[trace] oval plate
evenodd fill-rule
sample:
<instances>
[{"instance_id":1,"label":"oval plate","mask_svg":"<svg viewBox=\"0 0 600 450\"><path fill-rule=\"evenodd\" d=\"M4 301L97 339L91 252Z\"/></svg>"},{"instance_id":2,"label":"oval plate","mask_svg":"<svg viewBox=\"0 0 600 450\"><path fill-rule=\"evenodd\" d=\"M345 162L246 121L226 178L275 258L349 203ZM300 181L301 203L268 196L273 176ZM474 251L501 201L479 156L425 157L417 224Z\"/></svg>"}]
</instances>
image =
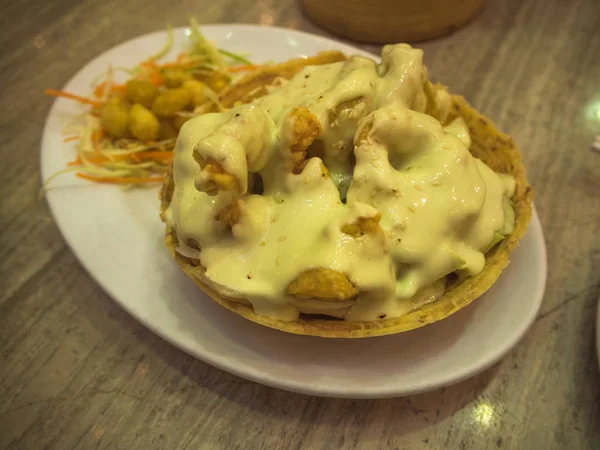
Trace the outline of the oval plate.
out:
<instances>
[{"instance_id":1,"label":"oval plate","mask_svg":"<svg viewBox=\"0 0 600 450\"><path fill-rule=\"evenodd\" d=\"M177 267L162 244L164 228L158 217L158 188L124 191L115 186L88 183L67 174L55 180L46 196L56 221L68 244L90 274L116 302L147 327L181 349L216 367L257 382L292 391L325 396L368 398L400 396L425 391L458 382L483 370L499 360L524 334L535 318L543 297L546 275L546 253L540 222L535 212L528 232L513 255L511 264L491 290L468 307L447 319L414 331L391 336L355 340L319 338L291 335L254 324L224 309L205 296ZM323 50L338 49L348 53L367 53L335 41L296 31L267 27L239 25L204 25L201 31L220 47L231 51L250 54L253 61L281 61L294 57L311 55ZM92 81L110 66L133 66L162 47L167 33L159 32L134 39L107 51L80 70L64 88L68 91L85 95L90 91ZM64 143L61 131L65 121L84 110L70 100L58 99L50 111L42 141L41 170L44 179L64 167L75 155L75 145ZM187 28L174 29L174 48L168 58L174 58L187 42Z\"/></svg>"}]
</instances>

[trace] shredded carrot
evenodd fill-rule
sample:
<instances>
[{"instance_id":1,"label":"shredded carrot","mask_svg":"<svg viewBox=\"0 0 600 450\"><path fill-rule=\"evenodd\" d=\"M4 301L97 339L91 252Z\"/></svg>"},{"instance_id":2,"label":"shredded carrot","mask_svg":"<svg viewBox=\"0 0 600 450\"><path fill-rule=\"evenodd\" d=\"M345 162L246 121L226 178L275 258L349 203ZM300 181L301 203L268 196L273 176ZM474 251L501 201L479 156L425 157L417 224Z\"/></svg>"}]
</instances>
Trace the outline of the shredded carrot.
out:
<instances>
[{"instance_id":1,"label":"shredded carrot","mask_svg":"<svg viewBox=\"0 0 600 450\"><path fill-rule=\"evenodd\" d=\"M80 135L74 135L78 130L70 130L63 137L63 142L76 142L78 149L72 161L67 162L67 167L55 174L73 172L78 178L103 183L130 184L161 183L164 179L164 173L173 160L172 145L176 139L167 139L156 142L133 139L113 139L102 126L99 120L103 108L112 97L122 98L126 97L126 84L116 84L117 79L113 78L113 69L110 65L103 79L99 77L93 81L91 91L86 97L62 90L48 89L44 91L46 95L70 99L88 106L86 116L87 121ZM195 22L191 19L191 26L194 31L190 37L191 48L189 52L179 52L175 58L170 60L165 58L172 49L173 41L170 27L167 43L159 52L149 57L132 69L116 66L116 70L127 72L129 80L140 80L149 81L161 90L165 88L165 78L173 70L192 71L201 75L226 74L230 65L239 64L229 70L233 73L253 70L263 66L254 65L246 58L216 48L210 42L203 38ZM222 54L226 56L232 61L222 59ZM54 175L48 180L54 179Z\"/></svg>"},{"instance_id":2,"label":"shredded carrot","mask_svg":"<svg viewBox=\"0 0 600 450\"><path fill-rule=\"evenodd\" d=\"M157 69L158 67L157 63L152 59L144 61L139 65L142 67Z\"/></svg>"},{"instance_id":3,"label":"shredded carrot","mask_svg":"<svg viewBox=\"0 0 600 450\"><path fill-rule=\"evenodd\" d=\"M193 61L189 62L181 61L177 61L175 62L165 63L160 66L161 69L177 68L178 69L190 69L196 66L198 64L197 63Z\"/></svg>"},{"instance_id":4,"label":"shredded carrot","mask_svg":"<svg viewBox=\"0 0 600 450\"><path fill-rule=\"evenodd\" d=\"M263 66L257 65L241 65L243 66L238 66L229 68L228 71L231 73L235 73L245 71L250 71L258 69L262 67Z\"/></svg>"},{"instance_id":5,"label":"shredded carrot","mask_svg":"<svg viewBox=\"0 0 600 450\"><path fill-rule=\"evenodd\" d=\"M162 69L173 68L178 68L184 65L179 62L173 62L171 63L167 63L163 64L160 66Z\"/></svg>"},{"instance_id":6,"label":"shredded carrot","mask_svg":"<svg viewBox=\"0 0 600 450\"><path fill-rule=\"evenodd\" d=\"M72 161L71 161L66 165L69 167L77 166L82 164L82 161L79 155L77 155L76 159Z\"/></svg>"},{"instance_id":7,"label":"shredded carrot","mask_svg":"<svg viewBox=\"0 0 600 450\"><path fill-rule=\"evenodd\" d=\"M134 153L129 156L136 162L141 162L154 161L165 164L169 163L173 157L173 152L169 151L154 151L150 152L144 152Z\"/></svg>"},{"instance_id":8,"label":"shredded carrot","mask_svg":"<svg viewBox=\"0 0 600 450\"><path fill-rule=\"evenodd\" d=\"M47 95L51 96L62 97L72 99L84 104L88 104L92 105L96 107L100 107L103 103L86 97L81 96L67 92L51 89L47 89L43 92Z\"/></svg>"},{"instance_id":9,"label":"shredded carrot","mask_svg":"<svg viewBox=\"0 0 600 450\"><path fill-rule=\"evenodd\" d=\"M94 96L97 98L102 98L104 95L107 85L106 87L106 82L100 82L94 89ZM110 88L110 92L113 93L120 93L125 91L125 85L123 84L111 84Z\"/></svg>"},{"instance_id":10,"label":"shredded carrot","mask_svg":"<svg viewBox=\"0 0 600 450\"><path fill-rule=\"evenodd\" d=\"M170 161L173 157L173 151L152 151L154 152L139 153L138 155L141 161L150 161L150 160L162 162L166 162Z\"/></svg>"},{"instance_id":11,"label":"shredded carrot","mask_svg":"<svg viewBox=\"0 0 600 450\"><path fill-rule=\"evenodd\" d=\"M76 173L76 176L80 178L92 181L104 183L129 184L141 184L158 182L162 182L164 179L164 177L99 177L90 175L83 173Z\"/></svg>"},{"instance_id":12,"label":"shredded carrot","mask_svg":"<svg viewBox=\"0 0 600 450\"><path fill-rule=\"evenodd\" d=\"M159 87L163 85L164 83L164 78L157 72L153 72L150 76L150 82L156 86Z\"/></svg>"},{"instance_id":13,"label":"shredded carrot","mask_svg":"<svg viewBox=\"0 0 600 450\"><path fill-rule=\"evenodd\" d=\"M104 82L100 82L94 89L94 96L99 99L103 97L105 91L105 87L106 83Z\"/></svg>"},{"instance_id":14,"label":"shredded carrot","mask_svg":"<svg viewBox=\"0 0 600 450\"><path fill-rule=\"evenodd\" d=\"M102 129L98 129L93 132L92 137L92 141L94 148L95 152L100 152L100 141L104 134Z\"/></svg>"},{"instance_id":15,"label":"shredded carrot","mask_svg":"<svg viewBox=\"0 0 600 450\"><path fill-rule=\"evenodd\" d=\"M110 162L110 160L106 158L102 157L86 158L86 160L89 162L93 164L100 164L108 162ZM83 165L83 161L79 157L74 160L68 163L67 166L71 167Z\"/></svg>"},{"instance_id":16,"label":"shredded carrot","mask_svg":"<svg viewBox=\"0 0 600 450\"><path fill-rule=\"evenodd\" d=\"M101 164L109 162L126 160L130 159L137 163L141 162L154 161L165 164L171 162L173 155L173 151L155 151L151 152L143 152L119 155L119 154L112 155L108 157L99 156L85 159L92 164ZM70 167L81 165L83 162L79 156L75 159L67 164Z\"/></svg>"}]
</instances>

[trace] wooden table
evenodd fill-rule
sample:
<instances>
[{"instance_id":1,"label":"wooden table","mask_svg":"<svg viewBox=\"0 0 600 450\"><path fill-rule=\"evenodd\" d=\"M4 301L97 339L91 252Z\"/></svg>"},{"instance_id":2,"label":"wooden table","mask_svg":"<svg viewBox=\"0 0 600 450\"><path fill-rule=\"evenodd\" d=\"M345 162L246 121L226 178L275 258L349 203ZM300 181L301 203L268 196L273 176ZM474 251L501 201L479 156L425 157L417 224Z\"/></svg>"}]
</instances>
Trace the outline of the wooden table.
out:
<instances>
[{"instance_id":1,"label":"wooden table","mask_svg":"<svg viewBox=\"0 0 600 450\"><path fill-rule=\"evenodd\" d=\"M196 15L201 23L244 22L271 24L324 34L303 17L296 0L267 0L177 1L174 7L158 1L19 1L0 5L0 113L2 182L0 192L0 447L15 449L117 448L122 449L366 449L600 449L600 377L595 348L595 318L600 285L600 239L595 236L600 224L600 155L589 150L596 134L600 134L600 3L596 0L566 2L562 0L488 1L484 13L465 28L446 38L422 44L431 76L453 87L515 137L523 152L547 240L549 277L542 311L525 338L497 365L478 376L446 389L405 398L367 401L316 398L268 388L222 372L188 356L145 329L113 302L81 267L59 233L44 202L38 199L40 134L52 101L41 94L45 87L60 87L82 66L104 50L138 35L163 28L166 22L183 26L188 12Z\"/></svg>"}]
</instances>

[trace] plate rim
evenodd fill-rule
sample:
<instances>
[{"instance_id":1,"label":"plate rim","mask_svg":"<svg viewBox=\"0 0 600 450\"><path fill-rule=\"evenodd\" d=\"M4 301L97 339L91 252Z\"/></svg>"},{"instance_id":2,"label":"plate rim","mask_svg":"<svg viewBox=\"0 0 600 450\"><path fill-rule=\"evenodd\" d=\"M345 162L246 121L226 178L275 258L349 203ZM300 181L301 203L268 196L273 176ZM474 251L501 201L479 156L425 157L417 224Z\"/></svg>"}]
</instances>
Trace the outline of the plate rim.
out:
<instances>
[{"instance_id":1,"label":"plate rim","mask_svg":"<svg viewBox=\"0 0 600 450\"><path fill-rule=\"evenodd\" d=\"M122 302L110 284L101 282L99 278L77 252L75 243L65 229L65 223L58 217L53 203L59 201L57 197L47 194L46 199L53 218L70 250L87 273L113 301L139 323L175 347L204 362L236 376L264 385L293 392L309 395L338 398L370 399L377 398L403 397L437 389L461 382L489 368L505 356L526 334L537 317L544 297L547 278L547 254L541 222L534 206L527 234L532 233L531 237L540 251L538 257L540 261L541 276L537 281L535 292L540 294L533 299L534 303L531 316L523 326L519 333L514 333L486 359L479 360L466 369L461 368L452 375L440 381L416 384L411 388L399 391L397 387L389 388L368 389L360 392L344 390L343 385L335 388L303 384L285 379L274 379L270 377L264 378L265 373L249 366L240 366L218 358L215 353L205 352L201 356L183 343L177 342L176 338L136 313L126 302ZM239 29L254 32L297 34L329 46L336 46L345 51L376 57L376 55L341 41L299 30L295 30L279 27L250 24L200 24L203 30L209 29L219 31ZM90 64L132 41L147 39L160 34L166 34L165 30L160 30L143 34L121 42L93 57L71 76L63 87L68 85L82 73ZM40 145L40 173L43 181L47 177L45 160L50 152L44 152L46 138L50 134L51 119L56 113L60 99L56 99L49 111L43 128ZM189 27L175 27L172 32L185 32ZM600 352L600 334L598 334L598 344ZM600 309L597 317L600 324Z\"/></svg>"}]
</instances>

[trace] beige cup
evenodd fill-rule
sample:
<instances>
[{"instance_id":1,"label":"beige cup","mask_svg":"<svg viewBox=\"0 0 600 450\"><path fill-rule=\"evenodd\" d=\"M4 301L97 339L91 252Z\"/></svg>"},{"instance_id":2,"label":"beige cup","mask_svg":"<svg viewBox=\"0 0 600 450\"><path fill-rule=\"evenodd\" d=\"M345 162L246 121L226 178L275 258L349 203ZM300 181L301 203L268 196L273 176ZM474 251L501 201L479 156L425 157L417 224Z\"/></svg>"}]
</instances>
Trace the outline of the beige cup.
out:
<instances>
[{"instance_id":1,"label":"beige cup","mask_svg":"<svg viewBox=\"0 0 600 450\"><path fill-rule=\"evenodd\" d=\"M357 41L373 43L386 43L424 40L444 35L463 25L477 13L481 7L483 0L301 0L306 14L320 26L338 35Z\"/></svg>"}]
</instances>

